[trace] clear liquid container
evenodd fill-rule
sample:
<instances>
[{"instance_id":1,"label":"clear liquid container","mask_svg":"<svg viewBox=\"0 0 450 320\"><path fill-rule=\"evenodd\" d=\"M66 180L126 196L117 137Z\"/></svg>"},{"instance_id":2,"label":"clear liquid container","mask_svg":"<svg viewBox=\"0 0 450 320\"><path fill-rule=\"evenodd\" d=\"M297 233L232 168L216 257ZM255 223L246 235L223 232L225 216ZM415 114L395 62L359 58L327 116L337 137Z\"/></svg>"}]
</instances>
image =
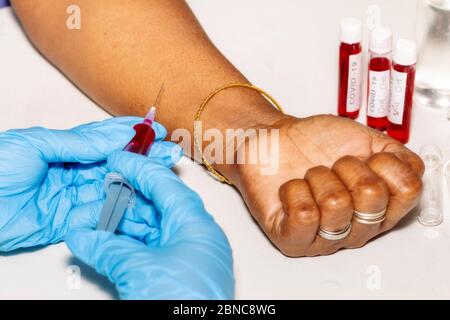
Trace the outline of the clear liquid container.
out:
<instances>
[{"instance_id":1,"label":"clear liquid container","mask_svg":"<svg viewBox=\"0 0 450 320\"><path fill-rule=\"evenodd\" d=\"M425 164L425 171L423 179L424 188L420 203L420 211L418 219L420 223L426 226L436 226L442 223L443 219L442 192L442 153L438 146L432 145L425 145L420 151L420 155Z\"/></svg>"},{"instance_id":2,"label":"clear liquid container","mask_svg":"<svg viewBox=\"0 0 450 320\"><path fill-rule=\"evenodd\" d=\"M448 198L450 201L450 159L444 166L444 175L445 179L447 186L446 184L448 194Z\"/></svg>"},{"instance_id":3,"label":"clear liquid container","mask_svg":"<svg viewBox=\"0 0 450 320\"><path fill-rule=\"evenodd\" d=\"M415 97L416 101L423 105L435 108L450 108L450 4L450 0L418 0L417 30L419 49L419 58L417 67L416 88Z\"/></svg>"}]
</instances>

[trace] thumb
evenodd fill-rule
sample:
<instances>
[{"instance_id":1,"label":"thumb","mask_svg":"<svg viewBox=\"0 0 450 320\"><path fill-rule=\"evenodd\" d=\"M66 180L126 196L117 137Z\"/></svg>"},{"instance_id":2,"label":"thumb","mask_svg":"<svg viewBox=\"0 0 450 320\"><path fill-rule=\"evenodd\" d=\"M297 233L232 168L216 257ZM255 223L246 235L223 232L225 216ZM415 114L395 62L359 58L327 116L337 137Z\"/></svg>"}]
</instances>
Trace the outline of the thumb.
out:
<instances>
[{"instance_id":1,"label":"thumb","mask_svg":"<svg viewBox=\"0 0 450 320\"><path fill-rule=\"evenodd\" d=\"M25 140L37 149L40 153L44 161L48 163L63 162L91 163L105 160L109 154L124 147L133 137L135 133L132 125L138 122L140 118L128 117L126 118L114 118L100 122L96 122L84 125L68 130L52 130L40 127L18 130L14 130L8 131L8 134Z\"/></svg>"},{"instance_id":2,"label":"thumb","mask_svg":"<svg viewBox=\"0 0 450 320\"><path fill-rule=\"evenodd\" d=\"M101 231L96 231L89 229L83 229L70 229L66 235L65 242L69 249L75 256L88 265L96 269L97 272L107 277L111 282L116 283L120 281L133 269L130 265L132 262L130 257L142 257L146 249L145 245L138 241L125 236L119 236L109 232Z\"/></svg>"}]
</instances>

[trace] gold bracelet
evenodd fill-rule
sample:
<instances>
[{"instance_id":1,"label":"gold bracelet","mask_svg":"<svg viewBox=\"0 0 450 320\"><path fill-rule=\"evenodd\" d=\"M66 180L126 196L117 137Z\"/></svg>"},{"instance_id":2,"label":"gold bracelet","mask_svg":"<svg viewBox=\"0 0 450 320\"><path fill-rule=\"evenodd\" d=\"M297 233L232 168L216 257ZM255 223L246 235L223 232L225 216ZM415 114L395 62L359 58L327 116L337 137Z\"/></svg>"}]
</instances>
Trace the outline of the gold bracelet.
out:
<instances>
[{"instance_id":1,"label":"gold bracelet","mask_svg":"<svg viewBox=\"0 0 450 320\"><path fill-rule=\"evenodd\" d=\"M203 154L202 148L199 140L199 136L197 130L196 122L199 121L202 113L207 104L211 101L212 98L222 91L227 89L239 87L242 88L246 88L257 91L263 96L277 109L284 114L284 111L280 104L267 92L255 86L248 84L232 83L219 88L212 92L203 102L200 106L196 114L194 121L194 143L202 158L202 162L208 170L214 177L220 181L228 184L233 185L231 181L212 167L212 166L206 159Z\"/></svg>"}]
</instances>

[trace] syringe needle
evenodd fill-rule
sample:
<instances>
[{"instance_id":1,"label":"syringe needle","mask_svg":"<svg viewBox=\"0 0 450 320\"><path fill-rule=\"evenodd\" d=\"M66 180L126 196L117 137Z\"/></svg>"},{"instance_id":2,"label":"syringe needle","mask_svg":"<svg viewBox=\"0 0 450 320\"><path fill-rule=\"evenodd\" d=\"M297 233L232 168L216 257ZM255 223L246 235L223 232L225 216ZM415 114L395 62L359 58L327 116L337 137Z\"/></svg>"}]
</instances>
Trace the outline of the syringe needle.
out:
<instances>
[{"instance_id":1,"label":"syringe needle","mask_svg":"<svg viewBox=\"0 0 450 320\"><path fill-rule=\"evenodd\" d=\"M157 107L159 103L161 98L164 91L164 86L165 84L163 83L158 94L154 104L152 105L155 107Z\"/></svg>"},{"instance_id":2,"label":"syringe needle","mask_svg":"<svg viewBox=\"0 0 450 320\"><path fill-rule=\"evenodd\" d=\"M164 83L163 83L156 98L155 102L150 108L150 109L145 117L145 119L147 119L153 121L155 120L156 110L156 108L160 101L163 93L164 91Z\"/></svg>"}]
</instances>

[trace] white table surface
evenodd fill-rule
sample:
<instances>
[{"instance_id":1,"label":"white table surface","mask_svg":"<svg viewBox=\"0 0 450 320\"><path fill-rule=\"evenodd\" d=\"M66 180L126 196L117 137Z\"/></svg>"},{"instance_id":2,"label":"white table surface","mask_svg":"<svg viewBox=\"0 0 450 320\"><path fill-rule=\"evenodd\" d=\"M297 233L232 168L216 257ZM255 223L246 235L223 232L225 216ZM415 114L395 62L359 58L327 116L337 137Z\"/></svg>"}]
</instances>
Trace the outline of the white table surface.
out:
<instances>
[{"instance_id":1,"label":"white table surface","mask_svg":"<svg viewBox=\"0 0 450 320\"><path fill-rule=\"evenodd\" d=\"M233 247L238 299L366 298L370 299L415 298L450 298L450 228L448 208L445 223L436 228L426 228L418 224L413 216L394 231L369 244L363 249L342 251L332 256L301 259L292 259L282 256L270 243L252 220L238 193L234 190L211 179L200 166L185 158L177 169L182 179L202 196L208 209L224 229ZM369 4L378 4L382 10L384 24L391 27L398 36L414 38L415 0L325 0L321 1L287 0L245 0L210 1L190 0L192 8L215 43L254 83L266 89L278 98L288 112L299 117L315 114L335 112L337 85L337 46L339 20L346 16L358 16L364 18ZM66 128L90 121L104 119L109 116L80 92L35 51L24 35L10 9L0 9L0 130L38 125L56 128ZM114 289L106 280L73 258L63 243L45 248L0 255L0 298L75 299L104 299L116 297ZM450 124L443 113L415 106L411 147L416 152L422 144L433 143L443 148L447 158L450 157ZM68 269L72 265L81 265L81 288L74 288L67 283L71 281Z\"/></svg>"}]
</instances>

